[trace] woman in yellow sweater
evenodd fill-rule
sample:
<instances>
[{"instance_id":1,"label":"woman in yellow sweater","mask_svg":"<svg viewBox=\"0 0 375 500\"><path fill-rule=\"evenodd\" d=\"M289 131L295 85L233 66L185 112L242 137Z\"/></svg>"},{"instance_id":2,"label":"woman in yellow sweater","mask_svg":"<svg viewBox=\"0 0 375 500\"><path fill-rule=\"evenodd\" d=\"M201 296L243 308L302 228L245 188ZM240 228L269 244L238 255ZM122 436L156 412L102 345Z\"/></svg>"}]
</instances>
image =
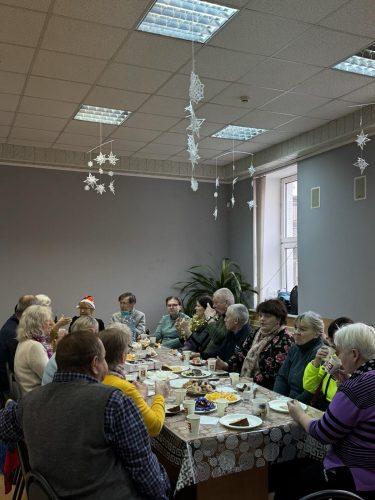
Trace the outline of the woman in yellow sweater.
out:
<instances>
[{"instance_id":1,"label":"woman in yellow sweater","mask_svg":"<svg viewBox=\"0 0 375 500\"><path fill-rule=\"evenodd\" d=\"M125 325L115 323L100 333L100 338L104 345L109 372L104 379L103 383L117 388L134 401L142 416L146 427L150 436L154 437L159 434L163 426L165 418L165 402L164 398L167 394L168 390L165 384L156 384L156 394L153 399L150 407L144 399L147 395L147 385L136 382L130 382L126 380L126 373L123 366L125 361L129 343L131 339L131 334L130 329Z\"/></svg>"},{"instance_id":2,"label":"woman in yellow sweater","mask_svg":"<svg viewBox=\"0 0 375 500\"><path fill-rule=\"evenodd\" d=\"M333 373L329 373L328 374L322 363L329 353L329 349L327 345L324 345L318 350L315 357L305 368L303 379L303 388L307 391L314 394L312 405L322 410L326 410L336 393L338 385L337 378L337 374ZM329 346L334 347L334 336L337 330L343 326L354 323L349 317L341 317L331 322L328 328L327 335L327 339Z\"/></svg>"}]
</instances>

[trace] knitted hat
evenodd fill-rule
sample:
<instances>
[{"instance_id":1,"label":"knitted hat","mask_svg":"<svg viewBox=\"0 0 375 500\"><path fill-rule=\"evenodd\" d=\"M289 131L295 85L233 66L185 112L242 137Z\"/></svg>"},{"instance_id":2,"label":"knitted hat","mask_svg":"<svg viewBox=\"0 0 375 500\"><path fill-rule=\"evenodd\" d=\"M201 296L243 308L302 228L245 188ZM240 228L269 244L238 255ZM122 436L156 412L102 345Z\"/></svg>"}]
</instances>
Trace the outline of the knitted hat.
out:
<instances>
[{"instance_id":1,"label":"knitted hat","mask_svg":"<svg viewBox=\"0 0 375 500\"><path fill-rule=\"evenodd\" d=\"M76 307L78 308L80 307L79 305L80 303L84 303L88 305L93 309L95 310L95 309L94 297L90 295L87 296L86 296L82 299L81 299L79 303Z\"/></svg>"}]
</instances>

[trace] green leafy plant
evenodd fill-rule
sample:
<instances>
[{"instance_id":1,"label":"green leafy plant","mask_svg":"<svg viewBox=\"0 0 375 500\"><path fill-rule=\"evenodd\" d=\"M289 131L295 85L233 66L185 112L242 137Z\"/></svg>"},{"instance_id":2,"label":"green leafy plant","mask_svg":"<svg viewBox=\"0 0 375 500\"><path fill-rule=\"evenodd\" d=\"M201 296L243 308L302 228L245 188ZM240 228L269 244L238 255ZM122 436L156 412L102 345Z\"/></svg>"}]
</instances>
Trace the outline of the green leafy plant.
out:
<instances>
[{"instance_id":1,"label":"green leafy plant","mask_svg":"<svg viewBox=\"0 0 375 500\"><path fill-rule=\"evenodd\" d=\"M250 308L252 296L256 292L251 285L244 280L239 265L225 257L217 269L207 265L192 266L187 271L191 278L190 280L176 283L175 286L179 288L183 299L186 313L190 315L194 314L194 309L197 299L203 295L208 295L212 296L215 291L220 288L227 288L231 290L234 295L236 303L241 303Z\"/></svg>"}]
</instances>

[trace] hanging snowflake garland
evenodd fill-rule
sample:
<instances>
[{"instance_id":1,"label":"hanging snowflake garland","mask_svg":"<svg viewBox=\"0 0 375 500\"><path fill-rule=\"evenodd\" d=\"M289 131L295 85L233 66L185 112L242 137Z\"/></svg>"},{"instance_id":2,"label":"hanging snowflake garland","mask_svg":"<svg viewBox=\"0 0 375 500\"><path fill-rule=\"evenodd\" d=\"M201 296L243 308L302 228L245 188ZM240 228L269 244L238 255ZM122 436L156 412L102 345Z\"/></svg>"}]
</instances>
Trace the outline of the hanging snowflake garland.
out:
<instances>
[{"instance_id":1,"label":"hanging snowflake garland","mask_svg":"<svg viewBox=\"0 0 375 500\"><path fill-rule=\"evenodd\" d=\"M255 206L255 204L254 200L251 200L246 202L248 206L248 207L251 211Z\"/></svg>"},{"instance_id":2,"label":"hanging snowflake garland","mask_svg":"<svg viewBox=\"0 0 375 500\"><path fill-rule=\"evenodd\" d=\"M197 118L195 114L194 109L191 110L190 119L190 123L187 128L187 130L190 130L192 134L195 134L198 138L199 136L199 132L200 128L204 122L206 120Z\"/></svg>"},{"instance_id":3,"label":"hanging snowflake garland","mask_svg":"<svg viewBox=\"0 0 375 500\"><path fill-rule=\"evenodd\" d=\"M371 141L367 134L365 134L363 127L363 107L367 105L360 105L360 117L359 121L360 129L360 133L356 137L355 141L360 149L361 150L360 154L357 158L356 162L353 163L353 165L359 168L362 176L369 164L363 156L364 149L367 143Z\"/></svg>"},{"instance_id":4,"label":"hanging snowflake garland","mask_svg":"<svg viewBox=\"0 0 375 500\"><path fill-rule=\"evenodd\" d=\"M204 85L201 81L198 75L193 71L192 70L190 77L190 81L189 94L190 100L196 104L203 100L204 96Z\"/></svg>"},{"instance_id":5,"label":"hanging snowflake garland","mask_svg":"<svg viewBox=\"0 0 375 500\"><path fill-rule=\"evenodd\" d=\"M102 195L105 191L106 193L105 185L103 183L96 185L95 191L99 193L98 194Z\"/></svg>"},{"instance_id":6,"label":"hanging snowflake garland","mask_svg":"<svg viewBox=\"0 0 375 500\"><path fill-rule=\"evenodd\" d=\"M95 160L99 165L103 165L106 161L106 157L101 151L98 156L95 159Z\"/></svg>"},{"instance_id":7,"label":"hanging snowflake garland","mask_svg":"<svg viewBox=\"0 0 375 500\"><path fill-rule=\"evenodd\" d=\"M251 163L249 167L248 168L249 175L251 180L251 189L253 192L253 186L254 182L253 181L253 177L255 173L256 170L253 163L253 154L251 154ZM250 211L255 207L255 203L253 199L246 202Z\"/></svg>"},{"instance_id":8,"label":"hanging snowflake garland","mask_svg":"<svg viewBox=\"0 0 375 500\"><path fill-rule=\"evenodd\" d=\"M114 155L112 151L111 151L107 158L108 161L110 165L115 166L116 164L119 160L119 158L118 158Z\"/></svg>"},{"instance_id":9,"label":"hanging snowflake garland","mask_svg":"<svg viewBox=\"0 0 375 500\"><path fill-rule=\"evenodd\" d=\"M187 151L189 155L190 161L192 165L193 170L198 163L199 158L200 159L198 152L198 144L196 143L193 135L188 135L188 146Z\"/></svg>"},{"instance_id":10,"label":"hanging snowflake garland","mask_svg":"<svg viewBox=\"0 0 375 500\"><path fill-rule=\"evenodd\" d=\"M213 214L215 221L217 220L218 214L218 209L219 208L215 207Z\"/></svg>"},{"instance_id":11,"label":"hanging snowflake garland","mask_svg":"<svg viewBox=\"0 0 375 500\"><path fill-rule=\"evenodd\" d=\"M355 142L356 142L359 148L363 151L364 147L367 143L371 141L371 140L368 136L368 134L365 134L363 130L363 128L360 133L361 134L358 134Z\"/></svg>"},{"instance_id":12,"label":"hanging snowflake garland","mask_svg":"<svg viewBox=\"0 0 375 500\"><path fill-rule=\"evenodd\" d=\"M199 184L198 182L194 177L191 177L191 188L195 193L198 189Z\"/></svg>"},{"instance_id":13,"label":"hanging snowflake garland","mask_svg":"<svg viewBox=\"0 0 375 500\"><path fill-rule=\"evenodd\" d=\"M361 157L358 157L356 162L353 165L359 168L362 175L364 171L368 166L369 165L365 159Z\"/></svg>"}]
</instances>

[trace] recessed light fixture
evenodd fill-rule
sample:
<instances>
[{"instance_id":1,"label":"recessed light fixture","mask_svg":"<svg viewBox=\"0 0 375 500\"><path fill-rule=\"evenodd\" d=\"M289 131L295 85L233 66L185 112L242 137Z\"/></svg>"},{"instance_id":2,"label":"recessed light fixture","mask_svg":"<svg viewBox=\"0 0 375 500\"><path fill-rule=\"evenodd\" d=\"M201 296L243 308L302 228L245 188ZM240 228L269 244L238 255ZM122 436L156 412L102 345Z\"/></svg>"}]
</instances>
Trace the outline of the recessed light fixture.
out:
<instances>
[{"instance_id":1,"label":"recessed light fixture","mask_svg":"<svg viewBox=\"0 0 375 500\"><path fill-rule=\"evenodd\" d=\"M212 135L212 137L224 139L231 139L235 140L244 141L248 140L254 137L267 131L266 129L262 129L229 125Z\"/></svg>"},{"instance_id":2,"label":"recessed light fixture","mask_svg":"<svg viewBox=\"0 0 375 500\"><path fill-rule=\"evenodd\" d=\"M157 0L142 21L138 27L138 30L176 38L204 43L232 17L239 10L236 9L200 0Z\"/></svg>"},{"instance_id":3,"label":"recessed light fixture","mask_svg":"<svg viewBox=\"0 0 375 500\"><path fill-rule=\"evenodd\" d=\"M131 112L127 111L107 108L88 105L83 104L80 108L74 119L93 122L104 123L102 124L120 125L128 118Z\"/></svg>"},{"instance_id":4,"label":"recessed light fixture","mask_svg":"<svg viewBox=\"0 0 375 500\"><path fill-rule=\"evenodd\" d=\"M367 76L375 77L375 44L373 44L368 47L360 52L337 64L332 67L335 69L355 73Z\"/></svg>"}]
</instances>

